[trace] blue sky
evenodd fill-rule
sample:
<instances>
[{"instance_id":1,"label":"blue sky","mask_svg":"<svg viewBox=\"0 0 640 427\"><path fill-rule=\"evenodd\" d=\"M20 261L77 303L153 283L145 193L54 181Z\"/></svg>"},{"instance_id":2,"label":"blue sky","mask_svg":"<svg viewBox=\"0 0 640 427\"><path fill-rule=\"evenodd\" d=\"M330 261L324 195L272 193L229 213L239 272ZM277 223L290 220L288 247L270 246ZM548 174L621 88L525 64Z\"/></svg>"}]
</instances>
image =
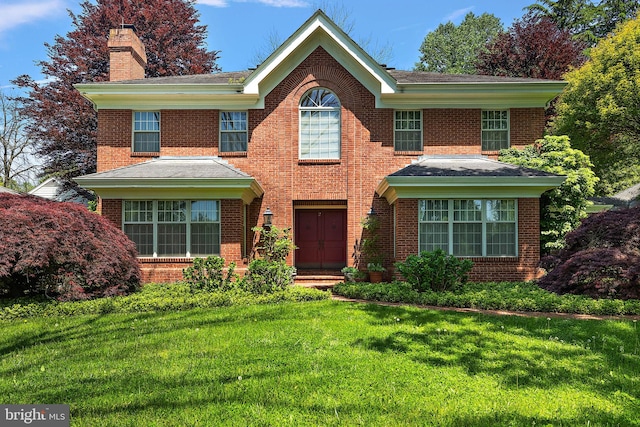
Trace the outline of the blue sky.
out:
<instances>
[{"instance_id":1,"label":"blue sky","mask_svg":"<svg viewBox=\"0 0 640 427\"><path fill-rule=\"evenodd\" d=\"M265 50L266 40L276 33L282 41L288 37L315 12L319 3L330 5L334 3L350 12L354 26L351 35L358 42L368 39L371 46L390 46L393 50L387 65L400 69L411 69L419 57L418 49L426 34L449 20L458 24L469 11L477 15L487 12L499 17L506 29L515 19L522 17L524 7L536 1L532 0L397 0L393 1L383 0L325 0L321 2L314 0L199 0L196 6L201 15L200 23L208 26L207 49L221 51L218 63L224 71L239 71L256 65L253 60L258 52ZM53 44L55 35L65 36L72 28L67 9L80 13L79 0L0 0L0 88L7 89L11 80L22 74L28 74L37 80L44 79L34 62L48 59L44 43Z\"/></svg>"}]
</instances>

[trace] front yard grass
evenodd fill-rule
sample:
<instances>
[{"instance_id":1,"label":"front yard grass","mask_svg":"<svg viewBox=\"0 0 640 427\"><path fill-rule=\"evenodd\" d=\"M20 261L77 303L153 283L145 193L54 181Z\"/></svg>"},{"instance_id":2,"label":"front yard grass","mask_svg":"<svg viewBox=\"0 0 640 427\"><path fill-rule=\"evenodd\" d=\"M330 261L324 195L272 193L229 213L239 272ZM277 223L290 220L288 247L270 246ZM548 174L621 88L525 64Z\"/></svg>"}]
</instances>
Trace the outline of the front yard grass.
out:
<instances>
[{"instance_id":1,"label":"front yard grass","mask_svg":"<svg viewBox=\"0 0 640 427\"><path fill-rule=\"evenodd\" d=\"M324 301L190 309L178 311L39 317L0 321L0 393L3 403L65 403L71 406L72 426L357 425L513 426L536 425L640 426L640 334L636 322L625 320L584 320L537 318L434 311L414 308Z\"/></svg>"}]
</instances>

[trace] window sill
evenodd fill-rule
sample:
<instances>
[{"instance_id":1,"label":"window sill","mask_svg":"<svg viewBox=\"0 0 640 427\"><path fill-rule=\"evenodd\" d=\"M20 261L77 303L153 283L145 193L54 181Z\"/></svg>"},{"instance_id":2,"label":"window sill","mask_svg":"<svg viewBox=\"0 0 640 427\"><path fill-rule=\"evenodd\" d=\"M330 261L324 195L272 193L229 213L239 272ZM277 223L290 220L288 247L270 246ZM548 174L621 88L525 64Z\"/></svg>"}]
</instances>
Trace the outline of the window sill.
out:
<instances>
[{"instance_id":1,"label":"window sill","mask_svg":"<svg viewBox=\"0 0 640 427\"><path fill-rule=\"evenodd\" d=\"M422 151L394 151L394 156L421 156L425 153Z\"/></svg>"},{"instance_id":2,"label":"window sill","mask_svg":"<svg viewBox=\"0 0 640 427\"><path fill-rule=\"evenodd\" d=\"M492 156L498 156L500 152L500 150L484 150L480 153L483 155Z\"/></svg>"},{"instance_id":3,"label":"window sill","mask_svg":"<svg viewBox=\"0 0 640 427\"><path fill-rule=\"evenodd\" d=\"M220 152L219 150L218 155L220 157L247 157L247 153L246 151L232 152Z\"/></svg>"},{"instance_id":4,"label":"window sill","mask_svg":"<svg viewBox=\"0 0 640 427\"><path fill-rule=\"evenodd\" d=\"M158 157L160 156L160 152L132 152L131 155L131 157Z\"/></svg>"},{"instance_id":5,"label":"window sill","mask_svg":"<svg viewBox=\"0 0 640 427\"><path fill-rule=\"evenodd\" d=\"M310 165L319 164L326 165L339 164L341 163L341 159L299 159L298 162L299 165Z\"/></svg>"},{"instance_id":6,"label":"window sill","mask_svg":"<svg viewBox=\"0 0 640 427\"><path fill-rule=\"evenodd\" d=\"M189 264L193 262L194 258L180 257L138 257L139 262L142 264L147 264L170 263L182 263Z\"/></svg>"}]
</instances>

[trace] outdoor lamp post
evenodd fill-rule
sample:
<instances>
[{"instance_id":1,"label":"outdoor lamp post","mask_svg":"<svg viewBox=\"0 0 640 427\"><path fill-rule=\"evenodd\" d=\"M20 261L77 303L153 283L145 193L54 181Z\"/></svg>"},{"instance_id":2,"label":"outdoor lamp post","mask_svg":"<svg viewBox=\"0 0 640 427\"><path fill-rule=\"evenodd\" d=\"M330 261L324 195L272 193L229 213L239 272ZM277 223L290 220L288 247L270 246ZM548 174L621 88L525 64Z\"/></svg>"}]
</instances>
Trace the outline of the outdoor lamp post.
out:
<instances>
[{"instance_id":1,"label":"outdoor lamp post","mask_svg":"<svg viewBox=\"0 0 640 427\"><path fill-rule=\"evenodd\" d=\"M273 213L272 212L270 209L271 208L267 208L264 213L263 216L264 222L264 227L266 228L270 228L272 224Z\"/></svg>"}]
</instances>

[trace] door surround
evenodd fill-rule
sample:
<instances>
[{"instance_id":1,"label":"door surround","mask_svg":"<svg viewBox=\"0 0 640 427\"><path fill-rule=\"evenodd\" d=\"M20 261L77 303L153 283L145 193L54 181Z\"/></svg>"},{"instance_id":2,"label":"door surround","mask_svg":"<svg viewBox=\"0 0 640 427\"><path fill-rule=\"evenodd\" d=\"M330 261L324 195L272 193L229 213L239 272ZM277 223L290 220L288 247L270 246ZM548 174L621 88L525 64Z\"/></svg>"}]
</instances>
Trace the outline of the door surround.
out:
<instances>
[{"instance_id":1,"label":"door surround","mask_svg":"<svg viewBox=\"0 0 640 427\"><path fill-rule=\"evenodd\" d=\"M302 201L294 204L294 242L299 249L294 252L294 264L297 268L306 269L340 269L346 265L347 259L347 208L346 201Z\"/></svg>"}]
</instances>

